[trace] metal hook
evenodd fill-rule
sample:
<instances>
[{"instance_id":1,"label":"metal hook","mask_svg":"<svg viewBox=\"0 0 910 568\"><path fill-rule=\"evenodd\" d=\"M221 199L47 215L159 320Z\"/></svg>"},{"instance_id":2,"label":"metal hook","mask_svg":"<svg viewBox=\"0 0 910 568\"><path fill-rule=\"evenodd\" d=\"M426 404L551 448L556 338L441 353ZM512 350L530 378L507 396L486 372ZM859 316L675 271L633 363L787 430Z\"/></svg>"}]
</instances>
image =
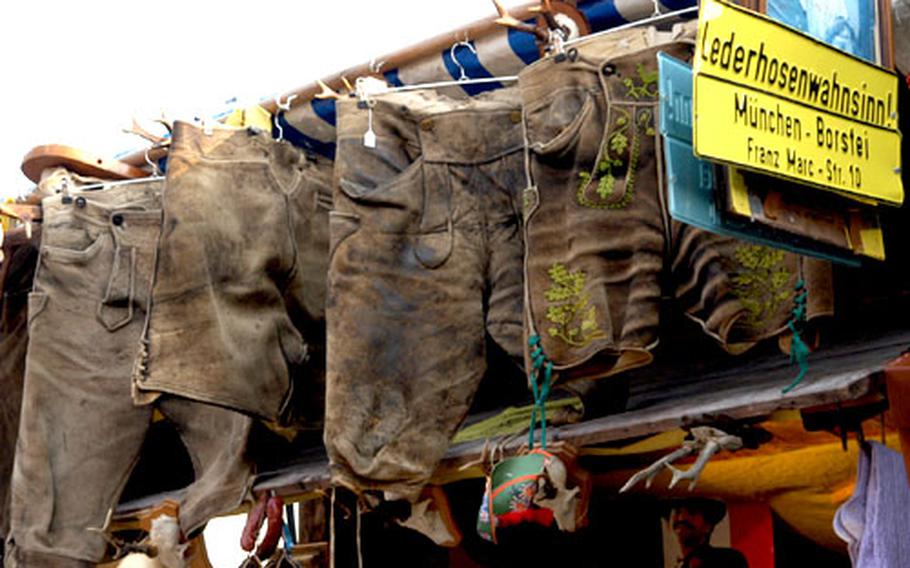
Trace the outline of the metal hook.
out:
<instances>
[{"instance_id":1,"label":"metal hook","mask_svg":"<svg viewBox=\"0 0 910 568\"><path fill-rule=\"evenodd\" d=\"M460 46L466 46L474 55L478 55L476 49L471 43L466 40L461 40L452 45L450 52L450 57L459 69L460 73L458 80L461 81L468 80L469 78L464 67L456 57L456 48Z\"/></svg>"},{"instance_id":2,"label":"metal hook","mask_svg":"<svg viewBox=\"0 0 910 568\"><path fill-rule=\"evenodd\" d=\"M654 11L651 16L651 17L663 15L660 9L660 0L652 0L653 5L654 7Z\"/></svg>"},{"instance_id":3,"label":"metal hook","mask_svg":"<svg viewBox=\"0 0 910 568\"><path fill-rule=\"evenodd\" d=\"M278 132L278 136L275 140L279 142L283 141L283 128L279 121L280 110L286 112L290 110L292 101L297 97L297 94L291 94L284 103L280 102L282 97L280 95L275 98L276 107L277 107L273 117L273 124Z\"/></svg>"},{"instance_id":4,"label":"metal hook","mask_svg":"<svg viewBox=\"0 0 910 568\"><path fill-rule=\"evenodd\" d=\"M378 74L381 72L381 68L385 65L386 61L384 60L378 61L374 58L372 58L369 63L368 66L369 71L373 73Z\"/></svg>"},{"instance_id":5,"label":"metal hook","mask_svg":"<svg viewBox=\"0 0 910 568\"><path fill-rule=\"evenodd\" d=\"M151 146L145 148L144 157L145 161L152 169L153 175L158 176L162 175L160 169L157 163L150 159L150 151L153 147Z\"/></svg>"}]
</instances>

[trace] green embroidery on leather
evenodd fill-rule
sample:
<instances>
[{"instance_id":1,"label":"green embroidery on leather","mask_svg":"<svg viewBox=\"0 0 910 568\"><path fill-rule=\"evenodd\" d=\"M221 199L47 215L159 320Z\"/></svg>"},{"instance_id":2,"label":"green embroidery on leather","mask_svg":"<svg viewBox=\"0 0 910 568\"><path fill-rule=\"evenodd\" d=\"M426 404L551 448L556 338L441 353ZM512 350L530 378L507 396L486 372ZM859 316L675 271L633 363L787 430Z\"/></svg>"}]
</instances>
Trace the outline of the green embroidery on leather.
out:
<instances>
[{"instance_id":1,"label":"green embroidery on leather","mask_svg":"<svg viewBox=\"0 0 910 568\"><path fill-rule=\"evenodd\" d=\"M586 276L582 270L569 271L562 263L556 263L548 271L548 275L554 284L543 293L548 303L546 318L555 326L549 327L547 331L550 337L557 338L574 347L583 347L596 340L606 338L607 334L598 326L596 306L590 305L590 296L584 290Z\"/></svg>"},{"instance_id":2,"label":"green embroidery on leather","mask_svg":"<svg viewBox=\"0 0 910 568\"><path fill-rule=\"evenodd\" d=\"M658 95L658 84L659 74L657 70L652 70L646 69L642 63L638 63L636 69L638 76L638 82L633 78L627 78L623 80L623 85L627 88L626 95L637 100L644 98L656 98Z\"/></svg>"},{"instance_id":3,"label":"green embroidery on leather","mask_svg":"<svg viewBox=\"0 0 910 568\"><path fill-rule=\"evenodd\" d=\"M791 300L792 294L790 283L792 275L784 264L785 252L781 250L758 245L742 244L735 249L734 257L741 267L732 279L734 294L747 310L745 321L747 325L758 327L763 325L770 319L776 315L783 304Z\"/></svg>"},{"instance_id":4,"label":"green embroidery on leather","mask_svg":"<svg viewBox=\"0 0 910 568\"><path fill-rule=\"evenodd\" d=\"M588 172L579 172L580 181L576 194L576 199L579 205L596 209L624 209L631 202L634 191L641 147L640 140L641 133L652 137L655 133L653 122L653 111L649 109L639 110L635 115L635 128L631 129L631 142L629 138L629 124L632 114L620 108L614 108L621 116L615 120L614 127L605 134L601 150L601 157L594 169L594 175ZM628 149L628 160L624 191L618 199L614 198L617 170L623 166L624 162L622 158ZM595 176L599 176L595 191L599 200L587 195L588 190Z\"/></svg>"}]
</instances>

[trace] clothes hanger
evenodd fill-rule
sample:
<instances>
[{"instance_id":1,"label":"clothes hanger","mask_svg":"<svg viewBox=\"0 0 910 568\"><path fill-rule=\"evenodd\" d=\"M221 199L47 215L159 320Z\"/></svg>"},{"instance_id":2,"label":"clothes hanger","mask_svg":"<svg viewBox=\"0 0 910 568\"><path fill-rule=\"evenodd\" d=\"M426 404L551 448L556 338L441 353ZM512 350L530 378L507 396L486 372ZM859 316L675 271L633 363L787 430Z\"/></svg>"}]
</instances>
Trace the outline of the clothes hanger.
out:
<instances>
[{"instance_id":1,"label":"clothes hanger","mask_svg":"<svg viewBox=\"0 0 910 568\"><path fill-rule=\"evenodd\" d=\"M169 146L169 141L165 140L164 142L147 147L144 152L144 157L146 162L152 170L153 175L139 178L102 182L80 186L77 188L79 192L87 191L91 191L135 184L157 181L165 179L157 163L151 159L150 152ZM62 193L67 194L69 193L68 183L62 188Z\"/></svg>"},{"instance_id":2,"label":"clothes hanger","mask_svg":"<svg viewBox=\"0 0 910 568\"><path fill-rule=\"evenodd\" d=\"M299 95L295 94L291 94L283 103L281 94L275 98L275 102L277 109L273 116L273 124L278 133L276 140L276 142L281 142L285 139L283 138L284 130L279 120L281 112L288 112L291 108L291 103Z\"/></svg>"},{"instance_id":3,"label":"clothes hanger","mask_svg":"<svg viewBox=\"0 0 910 568\"><path fill-rule=\"evenodd\" d=\"M459 79L422 83L391 88L383 81L371 76L362 76L357 78L355 82L355 94L361 101L377 95L458 86L504 82L517 82L518 75L476 78L469 77L464 66L458 59L456 55L456 49L460 46L465 47L476 55L476 48L465 38L454 43L450 49L450 56L459 71Z\"/></svg>"},{"instance_id":4,"label":"clothes hanger","mask_svg":"<svg viewBox=\"0 0 910 568\"><path fill-rule=\"evenodd\" d=\"M456 47L465 46L476 55L476 48L465 38L454 43L450 49L450 56L459 70L459 79L417 84L398 87L389 87L385 81L370 75L358 77L355 81L355 93L361 104L368 109L368 127L363 138L364 146L371 148L376 148L376 137L372 123L372 109L375 105L375 97L387 94L475 84L514 82L518 80L518 76L503 76L471 79L467 74L466 70L456 56Z\"/></svg>"}]
</instances>

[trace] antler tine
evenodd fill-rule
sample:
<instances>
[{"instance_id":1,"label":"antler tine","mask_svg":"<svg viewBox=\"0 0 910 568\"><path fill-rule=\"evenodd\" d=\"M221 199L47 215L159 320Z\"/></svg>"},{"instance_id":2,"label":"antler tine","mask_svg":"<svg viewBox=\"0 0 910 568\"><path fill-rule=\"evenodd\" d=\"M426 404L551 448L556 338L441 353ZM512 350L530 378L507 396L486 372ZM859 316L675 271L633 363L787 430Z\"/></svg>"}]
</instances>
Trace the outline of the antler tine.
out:
<instances>
[{"instance_id":1,"label":"antler tine","mask_svg":"<svg viewBox=\"0 0 910 568\"><path fill-rule=\"evenodd\" d=\"M694 490L701 474L710 459L721 450L735 451L743 447L743 442L741 438L727 434L723 431L711 428L698 433L693 430L698 440L704 441L704 446L701 450L696 461L688 470L683 471L668 465L673 474L668 489L674 488L678 482L685 479L689 480L689 491Z\"/></svg>"},{"instance_id":2,"label":"antler tine","mask_svg":"<svg viewBox=\"0 0 910 568\"><path fill-rule=\"evenodd\" d=\"M343 84L345 88L348 93L352 93L355 92L355 88L345 76L342 76L341 79Z\"/></svg>"},{"instance_id":3,"label":"antler tine","mask_svg":"<svg viewBox=\"0 0 910 568\"><path fill-rule=\"evenodd\" d=\"M517 19L509 13L507 9L502 6L499 0L492 0L500 16L494 22L500 25L535 35L538 39L546 41L547 35L544 31L539 29L535 26L525 23Z\"/></svg>"},{"instance_id":4,"label":"antler tine","mask_svg":"<svg viewBox=\"0 0 910 568\"><path fill-rule=\"evenodd\" d=\"M325 82L320 79L317 79L317 84L320 88L320 92L319 92L314 95L316 99L339 99L340 95L329 87Z\"/></svg>"},{"instance_id":5,"label":"antler tine","mask_svg":"<svg viewBox=\"0 0 910 568\"><path fill-rule=\"evenodd\" d=\"M672 477L667 489L672 489L681 481L685 479L689 480L689 485L688 490L692 492L697 484L700 475L707 463L713 455L719 451L720 446L715 440L709 440L699 453L697 460L688 470L683 471L672 466L668 466L672 473Z\"/></svg>"},{"instance_id":6,"label":"antler tine","mask_svg":"<svg viewBox=\"0 0 910 568\"><path fill-rule=\"evenodd\" d=\"M646 488L649 488L654 479L662 469L666 468L673 469L670 463L695 451L695 445L685 445L655 462L650 466L638 472L629 479L619 491L620 493L624 493L636 485L640 481L644 479Z\"/></svg>"},{"instance_id":7,"label":"antler tine","mask_svg":"<svg viewBox=\"0 0 910 568\"><path fill-rule=\"evenodd\" d=\"M154 144L158 144L165 140L165 138L151 133L141 126L135 116L132 119L130 128L124 128L123 132L136 135Z\"/></svg>"},{"instance_id":8,"label":"antler tine","mask_svg":"<svg viewBox=\"0 0 910 568\"><path fill-rule=\"evenodd\" d=\"M502 17L510 17L509 12L504 8L499 0L492 0L495 7L501 18Z\"/></svg>"},{"instance_id":9,"label":"antler tine","mask_svg":"<svg viewBox=\"0 0 910 568\"><path fill-rule=\"evenodd\" d=\"M540 0L540 5L530 7L529 10L536 13L541 13L545 12L552 13L553 11L552 5L550 0Z\"/></svg>"},{"instance_id":10,"label":"antler tine","mask_svg":"<svg viewBox=\"0 0 910 568\"><path fill-rule=\"evenodd\" d=\"M683 446L657 461L647 468L638 472L630 478L620 490L620 494L630 489L644 478L647 489L659 472L664 468L668 469L673 475L667 488L672 489L681 481L686 479L690 481L689 490L693 490L697 484L698 479L710 459L720 450L735 451L743 447L743 441L740 437L732 435L712 427L696 427L691 430L694 439L683 442ZM693 465L687 470L682 470L672 465L675 460L699 450L698 457Z\"/></svg>"}]
</instances>

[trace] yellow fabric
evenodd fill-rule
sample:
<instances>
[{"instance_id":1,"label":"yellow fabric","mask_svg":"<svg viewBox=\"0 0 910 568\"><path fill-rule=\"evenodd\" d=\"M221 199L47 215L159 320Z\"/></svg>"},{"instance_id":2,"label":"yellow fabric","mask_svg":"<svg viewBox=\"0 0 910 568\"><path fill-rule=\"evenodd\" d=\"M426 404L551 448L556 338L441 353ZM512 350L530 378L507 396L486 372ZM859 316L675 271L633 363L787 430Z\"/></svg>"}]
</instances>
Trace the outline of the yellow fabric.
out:
<instances>
[{"instance_id":1,"label":"yellow fabric","mask_svg":"<svg viewBox=\"0 0 910 568\"><path fill-rule=\"evenodd\" d=\"M4 215L0 215L0 232L5 233L9 231L12 225L12 220ZM10 204L15 203L15 200L11 198L7 198L3 203Z\"/></svg>"},{"instance_id":2,"label":"yellow fabric","mask_svg":"<svg viewBox=\"0 0 910 568\"><path fill-rule=\"evenodd\" d=\"M666 488L670 477L668 472L661 473L647 490L640 484L631 491L644 495L667 497L679 497L693 494L732 501L745 500L766 502L779 517L804 536L828 548L843 550L844 544L833 532L832 523L835 511L852 493L855 483L859 447L852 436L845 453L838 437L826 432L806 432L798 419L762 423L762 427L775 437L757 450L741 450L735 453L723 452L713 457L701 475L694 493L689 492L685 483L671 491ZM596 477L597 487L618 490L639 468L616 470ZM642 467L679 446L670 442L666 447L644 458ZM865 434L872 439L881 435L877 420L865 423ZM888 431L887 446L899 450L899 439L893 431ZM669 443L674 436L663 434L652 438L662 436ZM642 448L648 440L636 443ZM685 461L691 464L695 456Z\"/></svg>"},{"instance_id":3,"label":"yellow fabric","mask_svg":"<svg viewBox=\"0 0 910 568\"><path fill-rule=\"evenodd\" d=\"M666 471L659 475L648 490L640 483L631 492L661 498L694 495L718 498L729 501L757 501L767 503L777 515L799 533L819 544L835 550L844 550L844 543L833 533L832 522L837 508L852 495L855 484L859 447L852 435L845 453L838 437L827 432L805 432L797 411L784 411L775 414L759 426L772 434L772 439L755 450L744 449L734 453L722 452L714 456L701 474L696 489L690 493L686 481L672 491L667 489L670 476ZM622 466L596 476L593 481L600 490L614 494L636 472L682 445L685 434L684 430L676 429L642 439L620 447L582 448L578 454L603 459L601 467L609 468L610 458L622 458ZM482 464L474 463L462 470L442 469L433 477L435 483L448 483L463 479L483 476ZM864 432L869 439L879 439L881 432L880 422L874 419L864 423ZM898 434L889 428L886 432L887 446L900 451ZM687 470L696 457L691 456L674 464ZM629 459L638 456L637 465L629 467Z\"/></svg>"},{"instance_id":4,"label":"yellow fabric","mask_svg":"<svg viewBox=\"0 0 910 568\"><path fill-rule=\"evenodd\" d=\"M225 125L242 128L251 127L255 127L267 131L271 131L272 125L272 115L262 107L257 104L252 106L235 110L223 120Z\"/></svg>"}]
</instances>

